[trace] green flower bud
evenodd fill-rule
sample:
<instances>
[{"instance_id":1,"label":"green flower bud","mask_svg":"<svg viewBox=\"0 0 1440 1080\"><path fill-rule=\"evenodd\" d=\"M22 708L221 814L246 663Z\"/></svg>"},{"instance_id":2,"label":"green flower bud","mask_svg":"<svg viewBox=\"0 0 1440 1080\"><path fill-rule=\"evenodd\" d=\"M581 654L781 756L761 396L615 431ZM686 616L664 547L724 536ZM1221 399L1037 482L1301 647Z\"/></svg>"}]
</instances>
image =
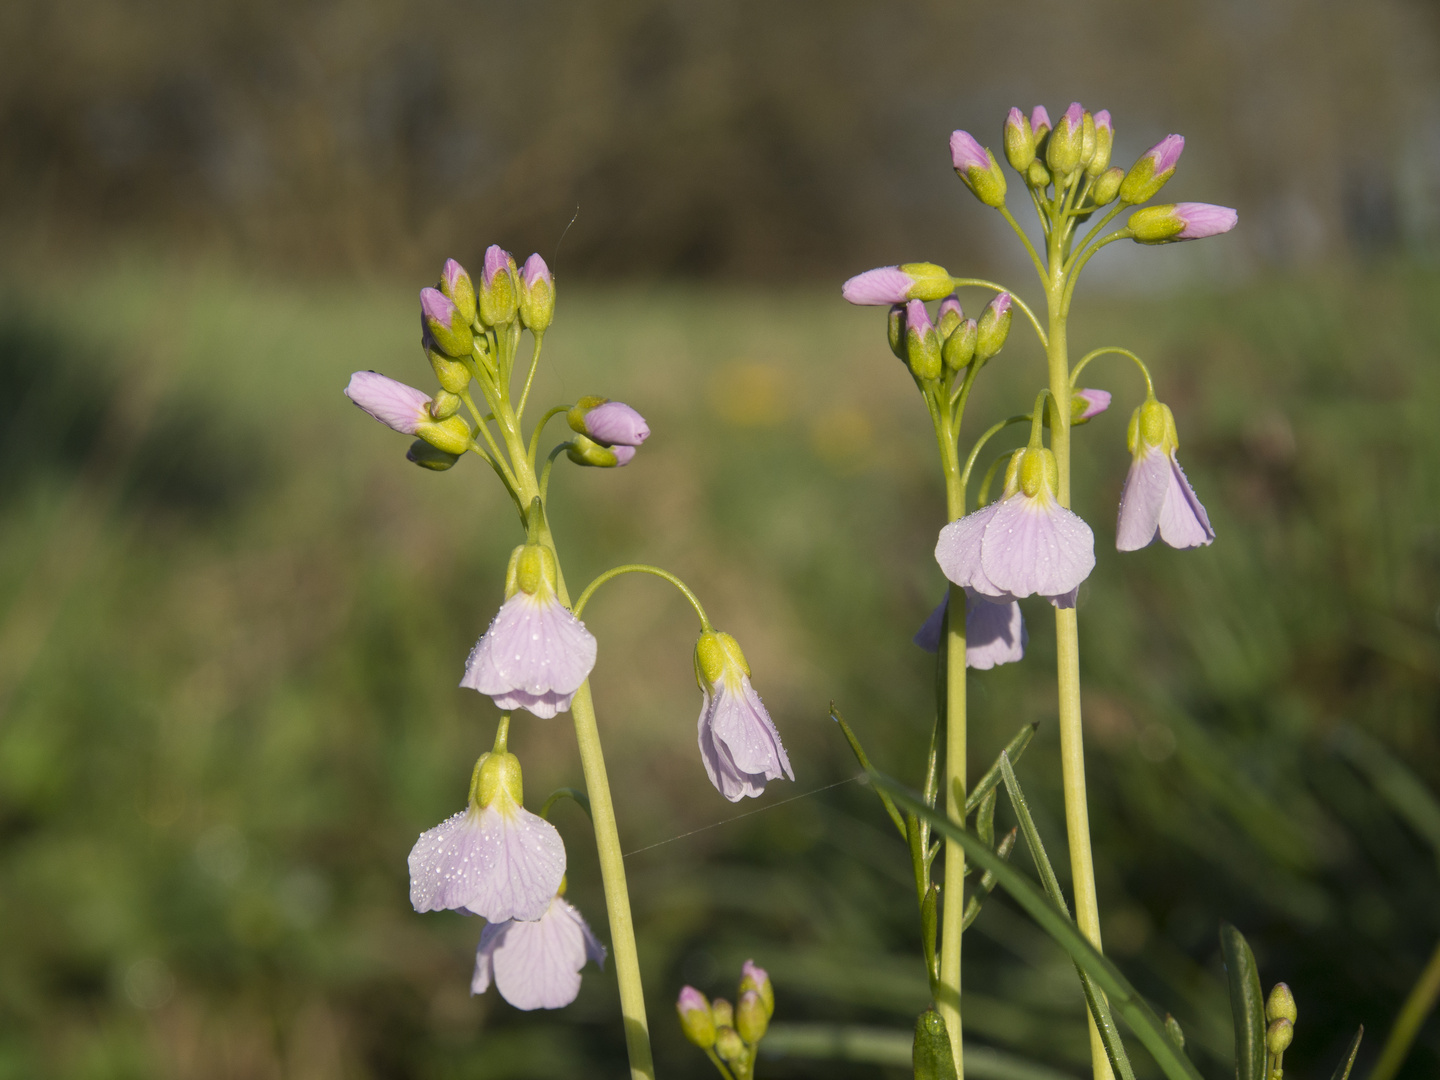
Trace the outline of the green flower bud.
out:
<instances>
[{"instance_id":1,"label":"green flower bud","mask_svg":"<svg viewBox=\"0 0 1440 1080\"><path fill-rule=\"evenodd\" d=\"M428 287L420 291L422 314L422 328L428 342L433 342L437 348L449 357L463 357L470 354L473 344L473 333L469 322L455 304L438 289Z\"/></svg>"},{"instance_id":2,"label":"green flower bud","mask_svg":"<svg viewBox=\"0 0 1440 1080\"><path fill-rule=\"evenodd\" d=\"M950 142L952 161L956 173L982 203L997 209L1005 204L1006 181L992 153L967 132L958 129L952 135Z\"/></svg>"},{"instance_id":3,"label":"green flower bud","mask_svg":"<svg viewBox=\"0 0 1440 1080\"><path fill-rule=\"evenodd\" d=\"M422 342L441 388L450 394L459 394L467 388L472 375L466 364L445 354L427 334L423 338Z\"/></svg>"},{"instance_id":4,"label":"green flower bud","mask_svg":"<svg viewBox=\"0 0 1440 1080\"><path fill-rule=\"evenodd\" d=\"M466 270L455 259L448 259L444 265L439 286L441 292L452 301L466 324L474 323L476 315L476 296L473 284Z\"/></svg>"},{"instance_id":5,"label":"green flower bud","mask_svg":"<svg viewBox=\"0 0 1440 1080\"><path fill-rule=\"evenodd\" d=\"M1119 190L1120 200L1128 204L1137 204L1145 202L1156 194L1174 173L1184 147L1184 136L1173 134L1167 136L1140 157L1128 172Z\"/></svg>"},{"instance_id":6,"label":"green flower bud","mask_svg":"<svg viewBox=\"0 0 1440 1080\"><path fill-rule=\"evenodd\" d=\"M429 407L431 415L437 420L445 420L455 415L461 404L461 398L455 394L442 390L434 396Z\"/></svg>"},{"instance_id":7,"label":"green flower bud","mask_svg":"<svg viewBox=\"0 0 1440 1080\"><path fill-rule=\"evenodd\" d=\"M946 269L934 263L909 263L900 265L898 269L911 280L906 299L917 299L928 302L942 299L953 291L953 279Z\"/></svg>"},{"instance_id":8,"label":"green flower bud","mask_svg":"<svg viewBox=\"0 0 1440 1080\"><path fill-rule=\"evenodd\" d=\"M568 445L566 453L570 460L578 465L605 468L613 468L628 464L635 454L635 447L620 445L610 447L603 446L584 435L576 434Z\"/></svg>"},{"instance_id":9,"label":"green flower bud","mask_svg":"<svg viewBox=\"0 0 1440 1080\"><path fill-rule=\"evenodd\" d=\"M1071 104L1050 134L1046 149L1046 163L1053 174L1063 177L1073 173L1081 163L1084 117L1084 109L1076 102Z\"/></svg>"},{"instance_id":10,"label":"green flower bud","mask_svg":"<svg viewBox=\"0 0 1440 1080\"><path fill-rule=\"evenodd\" d=\"M978 322L976 346L974 356L978 362L983 363L999 352L1007 339L1012 317L1011 309L1012 299L1009 293L999 293L985 308Z\"/></svg>"},{"instance_id":11,"label":"green flower bud","mask_svg":"<svg viewBox=\"0 0 1440 1080\"><path fill-rule=\"evenodd\" d=\"M688 1041L702 1049L712 1048L716 1041L716 1027L710 1005L702 993L690 986L685 986L680 993L676 1006L682 1029Z\"/></svg>"},{"instance_id":12,"label":"green flower bud","mask_svg":"<svg viewBox=\"0 0 1440 1080\"><path fill-rule=\"evenodd\" d=\"M887 335L889 344L895 356L903 362L907 359L907 355L905 339L905 304L897 303L890 306L887 322Z\"/></svg>"},{"instance_id":13,"label":"green flower bud","mask_svg":"<svg viewBox=\"0 0 1440 1080\"><path fill-rule=\"evenodd\" d=\"M1085 167L1087 175L1093 178L1105 173L1109 167L1113 146L1114 130L1108 110L1103 110L1093 116L1095 143L1094 150Z\"/></svg>"},{"instance_id":14,"label":"green flower bud","mask_svg":"<svg viewBox=\"0 0 1440 1080\"><path fill-rule=\"evenodd\" d=\"M457 415L453 415L441 421L417 424L415 434L425 441L438 449L450 454L461 455L467 450L471 442L471 430L465 419Z\"/></svg>"},{"instance_id":15,"label":"green flower bud","mask_svg":"<svg viewBox=\"0 0 1440 1080\"><path fill-rule=\"evenodd\" d=\"M423 440L416 438L406 453L407 460L432 471L447 471L460 459L460 455L442 451Z\"/></svg>"},{"instance_id":16,"label":"green flower bud","mask_svg":"<svg viewBox=\"0 0 1440 1080\"><path fill-rule=\"evenodd\" d=\"M1029 119L1017 108L1012 108L1005 124L1003 136L1005 152L1008 162L1023 177L1036 156L1036 139Z\"/></svg>"},{"instance_id":17,"label":"green flower bud","mask_svg":"<svg viewBox=\"0 0 1440 1080\"><path fill-rule=\"evenodd\" d=\"M930 320L924 302L912 299L906 307L906 327L907 363L913 375L921 381L933 380L939 376L942 366L940 338Z\"/></svg>"},{"instance_id":18,"label":"green flower bud","mask_svg":"<svg viewBox=\"0 0 1440 1080\"><path fill-rule=\"evenodd\" d=\"M735 1009L736 1030L745 1041L753 1046L759 1043L768 1029L769 1017L760 994L754 990L746 990L740 997Z\"/></svg>"},{"instance_id":19,"label":"green flower bud","mask_svg":"<svg viewBox=\"0 0 1440 1080\"><path fill-rule=\"evenodd\" d=\"M1097 206L1107 205L1116 198L1125 175L1124 170L1119 167L1113 167L1100 174L1091 190L1091 197Z\"/></svg>"},{"instance_id":20,"label":"green flower bud","mask_svg":"<svg viewBox=\"0 0 1440 1080\"><path fill-rule=\"evenodd\" d=\"M491 245L485 253L479 299L479 314L481 322L488 326L496 327L507 325L513 321L518 310L519 298L516 267L514 257L497 245Z\"/></svg>"},{"instance_id":21,"label":"green flower bud","mask_svg":"<svg viewBox=\"0 0 1440 1080\"><path fill-rule=\"evenodd\" d=\"M553 276L542 257L536 252L527 259L520 273L519 313L523 324L537 336L543 334L553 320L555 301L555 288Z\"/></svg>"},{"instance_id":22,"label":"green flower bud","mask_svg":"<svg viewBox=\"0 0 1440 1080\"><path fill-rule=\"evenodd\" d=\"M1290 1046L1293 1039L1293 1026L1290 1020L1279 1018L1269 1024L1266 1034L1266 1047L1270 1054L1279 1057Z\"/></svg>"},{"instance_id":23,"label":"green flower bud","mask_svg":"<svg viewBox=\"0 0 1440 1080\"><path fill-rule=\"evenodd\" d=\"M734 1028L726 1026L717 1028L716 1040L714 1048L720 1058L728 1063L743 1061L746 1057L748 1052L743 1038Z\"/></svg>"},{"instance_id":24,"label":"green flower bud","mask_svg":"<svg viewBox=\"0 0 1440 1080\"><path fill-rule=\"evenodd\" d=\"M1025 175L1027 186L1041 191L1051 183L1051 174L1042 161L1037 158L1028 167Z\"/></svg>"},{"instance_id":25,"label":"green flower bud","mask_svg":"<svg viewBox=\"0 0 1440 1080\"><path fill-rule=\"evenodd\" d=\"M938 334L942 341L946 340L964 321L963 311L959 302L958 297L953 294L941 302L935 325Z\"/></svg>"},{"instance_id":26,"label":"green flower bud","mask_svg":"<svg viewBox=\"0 0 1440 1080\"><path fill-rule=\"evenodd\" d=\"M975 319L967 319L946 339L942 351L942 360L947 369L957 371L968 365L975 356L978 337L978 327Z\"/></svg>"},{"instance_id":27,"label":"green flower bud","mask_svg":"<svg viewBox=\"0 0 1440 1080\"><path fill-rule=\"evenodd\" d=\"M1286 983L1280 982L1273 987L1267 1000L1265 1011L1266 1020L1271 1021L1285 1019L1292 1025L1296 1023L1298 1018L1298 1012L1295 1000L1291 991Z\"/></svg>"},{"instance_id":28,"label":"green flower bud","mask_svg":"<svg viewBox=\"0 0 1440 1080\"><path fill-rule=\"evenodd\" d=\"M758 993L765 1009L766 1018L773 1016L774 1006L774 997L773 988L767 972L754 964L753 960L747 960L743 966L739 990L742 995L748 991L754 991Z\"/></svg>"},{"instance_id":29,"label":"green flower bud","mask_svg":"<svg viewBox=\"0 0 1440 1080\"><path fill-rule=\"evenodd\" d=\"M715 998L711 1004L712 1013L717 1030L724 1028L734 1028L734 1012L731 1003L723 998Z\"/></svg>"},{"instance_id":30,"label":"green flower bud","mask_svg":"<svg viewBox=\"0 0 1440 1080\"><path fill-rule=\"evenodd\" d=\"M1092 114L1087 109L1083 114L1081 129L1081 150L1079 164L1087 169L1094 157L1097 149L1097 132L1095 120Z\"/></svg>"},{"instance_id":31,"label":"green flower bud","mask_svg":"<svg viewBox=\"0 0 1440 1080\"><path fill-rule=\"evenodd\" d=\"M1142 243L1161 243L1175 238L1185 229L1185 222L1176 214L1174 205L1159 205L1139 209L1130 215L1128 226L1136 241Z\"/></svg>"}]
</instances>

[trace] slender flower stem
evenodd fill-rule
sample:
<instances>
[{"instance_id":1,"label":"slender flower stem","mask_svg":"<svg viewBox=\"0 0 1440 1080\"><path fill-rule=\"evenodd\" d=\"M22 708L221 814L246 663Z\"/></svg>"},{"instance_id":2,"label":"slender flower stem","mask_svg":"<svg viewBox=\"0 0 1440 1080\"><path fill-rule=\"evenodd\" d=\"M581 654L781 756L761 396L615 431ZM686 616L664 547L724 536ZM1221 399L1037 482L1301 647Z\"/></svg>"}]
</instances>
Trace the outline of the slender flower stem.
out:
<instances>
[{"instance_id":1,"label":"slender flower stem","mask_svg":"<svg viewBox=\"0 0 1440 1080\"><path fill-rule=\"evenodd\" d=\"M961 473L960 481L962 496L965 492L975 463L980 453L991 438L1007 427L1015 424L1032 421L1032 414L1017 414L993 425L982 434L971 449Z\"/></svg>"},{"instance_id":2,"label":"slender flower stem","mask_svg":"<svg viewBox=\"0 0 1440 1080\"><path fill-rule=\"evenodd\" d=\"M1009 293L1013 301L1028 318L1043 347L1047 345L1047 336L1039 321L1029 306L1016 294L1002 285L986 280L974 278L952 278L952 286L957 288L964 287L978 287L990 289L998 294L1004 292Z\"/></svg>"},{"instance_id":3,"label":"slender flower stem","mask_svg":"<svg viewBox=\"0 0 1440 1080\"><path fill-rule=\"evenodd\" d=\"M1136 354L1127 349L1110 346L1095 349L1088 353L1075 365L1070 374L1072 392L1084 368L1094 359L1107 354L1116 354L1124 356L1132 360L1139 369L1146 383L1148 397L1154 397L1153 381L1146 365Z\"/></svg>"},{"instance_id":4,"label":"slender flower stem","mask_svg":"<svg viewBox=\"0 0 1440 1080\"><path fill-rule=\"evenodd\" d=\"M702 632L710 631L712 627L701 603L697 596L679 577L664 569L647 564L625 564L606 571L593 580L581 593L572 610L577 617L581 615L592 596L600 586L617 577L629 573L645 573L664 579L676 587L687 599L695 611L701 623Z\"/></svg>"},{"instance_id":5,"label":"slender flower stem","mask_svg":"<svg viewBox=\"0 0 1440 1080\"><path fill-rule=\"evenodd\" d=\"M1080 693L1077 614L1074 607L1056 609L1058 707L1064 796L1077 925L1098 951L1102 947L1089 827ZM1073 283L1064 270L1064 227L1054 229L1049 247L1051 274L1048 290L1049 326L1047 357L1050 390L1056 402L1070 403L1071 379L1068 360L1067 329L1068 300ZM1057 497L1062 506L1070 507L1070 409L1056 408L1052 417L1051 444L1059 474ZM1095 1080L1111 1080L1114 1076L1098 1029L1091 1015L1088 1020ZM1083 264L1083 260L1072 269L1075 274Z\"/></svg>"},{"instance_id":6,"label":"slender flower stem","mask_svg":"<svg viewBox=\"0 0 1440 1080\"><path fill-rule=\"evenodd\" d=\"M562 405L553 407L543 414L535 426L529 442L528 459L533 467L538 455L538 448L543 431L549 420L555 416L569 411L569 406Z\"/></svg>"},{"instance_id":7,"label":"slender flower stem","mask_svg":"<svg viewBox=\"0 0 1440 1080\"><path fill-rule=\"evenodd\" d=\"M998 209L1021 241L1030 257L1043 286L1047 280L1046 268L1029 238L1010 212L1007 206L1003 205Z\"/></svg>"},{"instance_id":8,"label":"slender flower stem","mask_svg":"<svg viewBox=\"0 0 1440 1080\"><path fill-rule=\"evenodd\" d=\"M515 411L517 419L523 415L531 388L537 369L541 350L543 343L543 333L535 336L529 368L520 399Z\"/></svg>"}]
</instances>

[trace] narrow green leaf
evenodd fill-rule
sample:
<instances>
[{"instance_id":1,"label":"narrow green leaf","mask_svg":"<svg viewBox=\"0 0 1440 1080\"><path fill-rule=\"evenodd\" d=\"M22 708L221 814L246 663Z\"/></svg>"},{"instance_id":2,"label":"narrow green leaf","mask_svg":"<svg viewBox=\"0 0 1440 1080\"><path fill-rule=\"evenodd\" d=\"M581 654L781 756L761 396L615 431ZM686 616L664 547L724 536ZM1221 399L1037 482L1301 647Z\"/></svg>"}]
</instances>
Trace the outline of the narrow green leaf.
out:
<instances>
[{"instance_id":1,"label":"narrow green leaf","mask_svg":"<svg viewBox=\"0 0 1440 1080\"><path fill-rule=\"evenodd\" d=\"M999 883L1032 918L1063 947L1080 968L1085 971L1148 1050L1170 1080L1203 1080L1194 1067L1172 1043L1163 1023L1109 959L1097 952L1075 925L1034 883L967 832L926 806L893 779L873 772L872 781L888 790L897 803L929 819L935 829L964 848L968 857L984 870L994 873Z\"/></svg>"},{"instance_id":2,"label":"narrow green leaf","mask_svg":"<svg viewBox=\"0 0 1440 1080\"><path fill-rule=\"evenodd\" d=\"M1235 1052L1237 1080L1266 1080L1266 1059L1264 1002L1258 970L1251 950L1240 930L1225 922L1220 928L1220 939L1228 980L1235 1035Z\"/></svg>"},{"instance_id":3,"label":"narrow green leaf","mask_svg":"<svg viewBox=\"0 0 1440 1080\"><path fill-rule=\"evenodd\" d=\"M912 1059L914 1080L956 1080L957 1076L951 1044L944 1019L935 1009L929 1009L919 1015L916 1022L913 1042Z\"/></svg>"},{"instance_id":4,"label":"narrow green leaf","mask_svg":"<svg viewBox=\"0 0 1440 1080\"><path fill-rule=\"evenodd\" d=\"M971 895L962 917L961 932L965 932L977 917L984 900L995 888L996 880L993 874L986 872L982 876L978 889ZM995 849L998 856L1003 859L1008 859L1013 849L1017 834L1017 828L1012 828Z\"/></svg>"},{"instance_id":5,"label":"narrow green leaf","mask_svg":"<svg viewBox=\"0 0 1440 1080\"><path fill-rule=\"evenodd\" d=\"M1002 776L999 756L996 761L969 793L965 805L966 818L977 809L985 796L1001 782ZM1022 728L1012 739L1002 752L1001 757L1008 756L1012 762L1018 761L1038 728L1038 723L1032 723Z\"/></svg>"},{"instance_id":6,"label":"narrow green leaf","mask_svg":"<svg viewBox=\"0 0 1440 1080\"><path fill-rule=\"evenodd\" d=\"M832 700L829 715L839 726L860 766L868 772L874 770L858 739ZM901 836L902 840L909 841L906 825L887 792L876 790L888 814Z\"/></svg>"},{"instance_id":7,"label":"narrow green leaf","mask_svg":"<svg viewBox=\"0 0 1440 1080\"><path fill-rule=\"evenodd\" d=\"M1348 1080L1355 1062L1364 1032L1364 1028L1362 1024L1353 1039L1346 1056L1337 1067L1332 1076L1332 1080Z\"/></svg>"}]
</instances>

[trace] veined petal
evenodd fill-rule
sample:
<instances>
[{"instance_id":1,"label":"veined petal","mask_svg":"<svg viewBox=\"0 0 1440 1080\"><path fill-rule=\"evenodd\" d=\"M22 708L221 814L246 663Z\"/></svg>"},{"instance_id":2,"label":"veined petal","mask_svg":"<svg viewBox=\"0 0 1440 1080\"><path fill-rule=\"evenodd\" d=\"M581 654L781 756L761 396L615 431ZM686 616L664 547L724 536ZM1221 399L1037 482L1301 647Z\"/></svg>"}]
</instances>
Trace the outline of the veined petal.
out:
<instances>
[{"instance_id":1,"label":"veined petal","mask_svg":"<svg viewBox=\"0 0 1440 1080\"><path fill-rule=\"evenodd\" d=\"M1160 509L1157 525L1160 538L1171 547L1183 550L1210 544L1216 536L1206 513L1172 451L1169 457L1164 501Z\"/></svg>"},{"instance_id":2,"label":"veined petal","mask_svg":"<svg viewBox=\"0 0 1440 1080\"><path fill-rule=\"evenodd\" d=\"M1122 491L1117 524L1116 547L1121 551L1138 550L1150 544L1156 537L1160 514L1172 482L1171 467L1166 454L1156 446L1144 446L1133 460Z\"/></svg>"},{"instance_id":3,"label":"veined petal","mask_svg":"<svg viewBox=\"0 0 1440 1080\"><path fill-rule=\"evenodd\" d=\"M1017 492L999 503L981 542L981 561L983 570L995 587L1016 597L1038 594L1045 596L1064 594L1077 587L1094 568L1093 533L1084 521L1043 493L1033 497Z\"/></svg>"},{"instance_id":4,"label":"veined petal","mask_svg":"<svg viewBox=\"0 0 1440 1080\"><path fill-rule=\"evenodd\" d=\"M1014 601L996 602L970 590L968 594L966 626L966 666L978 670L987 670L997 665L1022 660L1028 637L1019 604Z\"/></svg>"},{"instance_id":5,"label":"veined petal","mask_svg":"<svg viewBox=\"0 0 1440 1080\"><path fill-rule=\"evenodd\" d=\"M768 780L784 775L793 780L793 773L775 727L759 696L743 673L728 675L716 689L716 701L711 714L711 729L716 742L727 750L731 761L742 772Z\"/></svg>"},{"instance_id":6,"label":"veined petal","mask_svg":"<svg viewBox=\"0 0 1440 1080\"><path fill-rule=\"evenodd\" d=\"M996 501L944 526L940 532L935 550L935 558L948 579L961 586L972 588L985 595L1011 599L1004 589L996 585L987 574L982 564L981 549L985 531L1001 505Z\"/></svg>"},{"instance_id":7,"label":"veined petal","mask_svg":"<svg viewBox=\"0 0 1440 1080\"><path fill-rule=\"evenodd\" d=\"M483 928L479 944L477 948L475 968L472 976L471 991L472 996L486 993L493 978L493 954L502 939L503 931L510 923L488 924Z\"/></svg>"},{"instance_id":8,"label":"veined petal","mask_svg":"<svg viewBox=\"0 0 1440 1080\"><path fill-rule=\"evenodd\" d=\"M585 626L552 595L517 593L504 604L468 658L461 685L492 696L501 709L523 708L545 718L569 707L571 697L594 667L598 645Z\"/></svg>"},{"instance_id":9,"label":"veined petal","mask_svg":"<svg viewBox=\"0 0 1440 1080\"><path fill-rule=\"evenodd\" d=\"M575 907L556 896L540 920L528 922L508 922L492 955L495 982L504 999L517 1009L559 1008L571 1003L578 994L581 981L580 971L589 957L603 964L604 952Z\"/></svg>"},{"instance_id":10,"label":"veined petal","mask_svg":"<svg viewBox=\"0 0 1440 1080\"><path fill-rule=\"evenodd\" d=\"M377 420L401 433L414 435L421 424L433 421L428 409L432 398L421 391L373 371L354 372L344 392L353 402Z\"/></svg>"},{"instance_id":11,"label":"veined petal","mask_svg":"<svg viewBox=\"0 0 1440 1080\"><path fill-rule=\"evenodd\" d=\"M504 810L494 804L477 811L463 810L420 836L410 853L411 901L417 911L465 909L495 922L510 918L538 919L557 890L566 866L564 846L557 830L542 818L510 803Z\"/></svg>"}]
</instances>

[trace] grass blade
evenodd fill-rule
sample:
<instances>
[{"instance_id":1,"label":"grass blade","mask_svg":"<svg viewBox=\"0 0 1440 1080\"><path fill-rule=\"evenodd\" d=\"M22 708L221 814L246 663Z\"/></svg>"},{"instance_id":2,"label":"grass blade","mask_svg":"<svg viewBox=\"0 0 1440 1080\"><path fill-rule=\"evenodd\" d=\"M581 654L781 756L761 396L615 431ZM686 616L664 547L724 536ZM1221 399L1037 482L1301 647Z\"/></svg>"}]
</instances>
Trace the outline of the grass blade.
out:
<instances>
[{"instance_id":1,"label":"grass blade","mask_svg":"<svg viewBox=\"0 0 1440 1080\"><path fill-rule=\"evenodd\" d=\"M1038 722L1026 725L1010 741L990 768L977 783L966 798L965 815L967 817L978 808L985 796L1002 781L1001 758L1008 757L1012 763L1019 760L1039 726Z\"/></svg>"},{"instance_id":2,"label":"grass blade","mask_svg":"<svg viewBox=\"0 0 1440 1080\"><path fill-rule=\"evenodd\" d=\"M971 834L934 811L892 779L876 772L871 779L890 793L898 804L930 821L935 829L964 848L968 857L984 870L993 873L1001 886L1052 937L1091 978L1147 1049L1170 1080L1202 1080L1200 1075L1167 1034L1163 1023L1113 963L1094 949L1071 919L1024 875L1004 861Z\"/></svg>"},{"instance_id":3,"label":"grass blade","mask_svg":"<svg viewBox=\"0 0 1440 1080\"><path fill-rule=\"evenodd\" d=\"M912 1065L912 1032L880 1027L801 1023L777 1023L770 1027L759 1051L763 1058L795 1058L844 1061L904 1068ZM1073 1075L1007 1052L968 1042L965 1047L966 1080L1074 1080Z\"/></svg>"},{"instance_id":4,"label":"grass blade","mask_svg":"<svg viewBox=\"0 0 1440 1080\"><path fill-rule=\"evenodd\" d=\"M845 738L858 762L867 772L873 771L873 767L854 733L832 700L829 712L830 717L839 725ZM887 813L903 839L908 845L909 837L906 825L887 792L876 790Z\"/></svg>"},{"instance_id":5,"label":"grass blade","mask_svg":"<svg viewBox=\"0 0 1440 1080\"><path fill-rule=\"evenodd\" d=\"M1237 1080L1266 1080L1266 1057L1264 1003L1258 971L1251 949L1241 932L1230 923L1221 926L1220 938L1228 979L1235 1034L1235 1052Z\"/></svg>"},{"instance_id":6,"label":"grass blade","mask_svg":"<svg viewBox=\"0 0 1440 1080\"><path fill-rule=\"evenodd\" d=\"M1355 1062L1363 1035L1364 1029L1363 1024L1356 1033L1346 1056L1337 1067L1332 1076L1332 1080L1348 1080Z\"/></svg>"}]
</instances>

